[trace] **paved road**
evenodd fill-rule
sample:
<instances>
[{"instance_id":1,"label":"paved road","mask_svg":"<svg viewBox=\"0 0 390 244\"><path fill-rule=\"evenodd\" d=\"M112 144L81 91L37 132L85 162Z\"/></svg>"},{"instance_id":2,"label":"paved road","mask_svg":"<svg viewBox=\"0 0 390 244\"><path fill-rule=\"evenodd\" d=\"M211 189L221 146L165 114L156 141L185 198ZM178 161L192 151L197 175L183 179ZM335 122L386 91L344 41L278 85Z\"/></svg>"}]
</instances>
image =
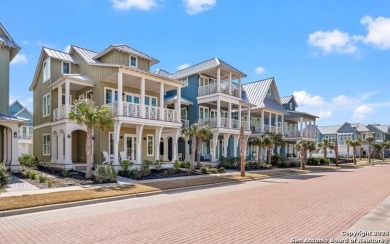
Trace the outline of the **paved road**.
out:
<instances>
[{"instance_id":1,"label":"paved road","mask_svg":"<svg viewBox=\"0 0 390 244\"><path fill-rule=\"evenodd\" d=\"M339 236L342 230L347 230L370 210L390 195L390 185L388 181L390 173L390 166L375 166L353 170L353 169L327 173L319 173L249 182L226 186L171 193L79 207L0 218L0 243L204 243L291 243L291 238L329 238Z\"/></svg>"}]
</instances>

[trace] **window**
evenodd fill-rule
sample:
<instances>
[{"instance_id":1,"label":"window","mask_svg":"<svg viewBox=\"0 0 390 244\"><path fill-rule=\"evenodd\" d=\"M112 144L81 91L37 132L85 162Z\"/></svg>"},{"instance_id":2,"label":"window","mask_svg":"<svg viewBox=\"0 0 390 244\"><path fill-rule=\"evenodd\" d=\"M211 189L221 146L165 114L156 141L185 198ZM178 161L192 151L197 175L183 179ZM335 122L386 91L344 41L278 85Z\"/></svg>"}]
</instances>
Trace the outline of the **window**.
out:
<instances>
[{"instance_id":1,"label":"window","mask_svg":"<svg viewBox=\"0 0 390 244\"><path fill-rule=\"evenodd\" d=\"M186 87L188 84L188 77L184 78L182 78L181 81Z\"/></svg>"},{"instance_id":2,"label":"window","mask_svg":"<svg viewBox=\"0 0 390 244\"><path fill-rule=\"evenodd\" d=\"M70 63L64 62L62 62L62 74L70 74L70 67L71 69Z\"/></svg>"},{"instance_id":3,"label":"window","mask_svg":"<svg viewBox=\"0 0 390 244\"><path fill-rule=\"evenodd\" d=\"M90 90L86 92L86 99L92 100L93 91L91 90Z\"/></svg>"},{"instance_id":4,"label":"window","mask_svg":"<svg viewBox=\"0 0 390 244\"><path fill-rule=\"evenodd\" d=\"M207 153L208 147L208 142L205 142L205 140L202 144L202 151L201 152L203 156L207 154L209 153Z\"/></svg>"},{"instance_id":5,"label":"window","mask_svg":"<svg viewBox=\"0 0 390 244\"><path fill-rule=\"evenodd\" d=\"M209 85L209 78L202 76L200 76L199 79L199 86L205 86Z\"/></svg>"},{"instance_id":6,"label":"window","mask_svg":"<svg viewBox=\"0 0 390 244\"><path fill-rule=\"evenodd\" d=\"M125 100L126 102L139 104L140 102L140 96L134 94L128 93L126 93L125 96Z\"/></svg>"},{"instance_id":7,"label":"window","mask_svg":"<svg viewBox=\"0 0 390 244\"><path fill-rule=\"evenodd\" d=\"M147 135L147 156L153 156L154 154L154 135Z\"/></svg>"},{"instance_id":8,"label":"window","mask_svg":"<svg viewBox=\"0 0 390 244\"><path fill-rule=\"evenodd\" d=\"M109 132L109 154L112 155L114 154L114 139L113 132Z\"/></svg>"},{"instance_id":9,"label":"window","mask_svg":"<svg viewBox=\"0 0 390 244\"><path fill-rule=\"evenodd\" d=\"M108 104L115 102L119 101L118 100L118 91L114 89L106 88L105 89L105 103Z\"/></svg>"},{"instance_id":10,"label":"window","mask_svg":"<svg viewBox=\"0 0 390 244\"><path fill-rule=\"evenodd\" d=\"M209 118L209 108L205 107L199 107L199 118L201 119L205 119Z\"/></svg>"},{"instance_id":11,"label":"window","mask_svg":"<svg viewBox=\"0 0 390 244\"><path fill-rule=\"evenodd\" d=\"M377 138L380 138L380 134L378 132L377 134Z\"/></svg>"},{"instance_id":12,"label":"window","mask_svg":"<svg viewBox=\"0 0 390 244\"><path fill-rule=\"evenodd\" d=\"M45 156L49 156L50 154L50 134L44 134L43 137L43 155Z\"/></svg>"},{"instance_id":13,"label":"window","mask_svg":"<svg viewBox=\"0 0 390 244\"><path fill-rule=\"evenodd\" d=\"M49 93L44 96L43 97L43 117L49 116L50 114L50 99L51 101L50 97L50 93Z\"/></svg>"},{"instance_id":14,"label":"window","mask_svg":"<svg viewBox=\"0 0 390 244\"><path fill-rule=\"evenodd\" d=\"M49 58L45 60L43 64L43 81L44 83L50 79L50 58Z\"/></svg>"},{"instance_id":15,"label":"window","mask_svg":"<svg viewBox=\"0 0 390 244\"><path fill-rule=\"evenodd\" d=\"M65 105L65 94L62 94L62 105ZM70 95L69 98L69 104L72 104L72 95Z\"/></svg>"},{"instance_id":16,"label":"window","mask_svg":"<svg viewBox=\"0 0 390 244\"><path fill-rule=\"evenodd\" d=\"M137 57L133 56L130 56L129 65L129 66L134 67L136 68L137 66Z\"/></svg>"},{"instance_id":17,"label":"window","mask_svg":"<svg viewBox=\"0 0 390 244\"><path fill-rule=\"evenodd\" d=\"M145 96L145 105L155 106L156 108L157 104L157 97L147 96Z\"/></svg>"},{"instance_id":18,"label":"window","mask_svg":"<svg viewBox=\"0 0 390 244\"><path fill-rule=\"evenodd\" d=\"M293 105L291 101L289 105L291 111L293 109Z\"/></svg>"},{"instance_id":19,"label":"window","mask_svg":"<svg viewBox=\"0 0 390 244\"><path fill-rule=\"evenodd\" d=\"M187 108L181 108L181 119L183 120L187 120Z\"/></svg>"},{"instance_id":20,"label":"window","mask_svg":"<svg viewBox=\"0 0 390 244\"><path fill-rule=\"evenodd\" d=\"M216 118L217 116L217 110L211 110L210 113L210 118Z\"/></svg>"}]
</instances>

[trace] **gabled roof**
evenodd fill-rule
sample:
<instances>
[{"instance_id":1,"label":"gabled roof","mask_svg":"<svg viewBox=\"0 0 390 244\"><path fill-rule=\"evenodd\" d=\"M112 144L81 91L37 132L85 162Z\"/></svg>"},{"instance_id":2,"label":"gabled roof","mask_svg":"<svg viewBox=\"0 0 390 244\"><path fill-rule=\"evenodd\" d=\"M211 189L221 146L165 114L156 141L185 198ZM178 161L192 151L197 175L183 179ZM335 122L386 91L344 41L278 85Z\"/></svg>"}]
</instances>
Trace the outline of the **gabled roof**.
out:
<instances>
[{"instance_id":1,"label":"gabled roof","mask_svg":"<svg viewBox=\"0 0 390 244\"><path fill-rule=\"evenodd\" d=\"M180 70L173 74L172 73L172 78L177 79L183 78L196 74L209 70L219 67L226 69L232 72L241 76L242 77L246 77L247 75L230 65L218 58L214 58L209 60L208 60Z\"/></svg>"},{"instance_id":2,"label":"gabled roof","mask_svg":"<svg viewBox=\"0 0 390 244\"><path fill-rule=\"evenodd\" d=\"M172 96L164 98L164 103L169 103L167 104L174 103L175 103L177 99L177 95L173 95L175 96ZM185 98L182 95L181 100L182 104L187 105L193 105L193 104L190 100Z\"/></svg>"},{"instance_id":3,"label":"gabled roof","mask_svg":"<svg viewBox=\"0 0 390 244\"><path fill-rule=\"evenodd\" d=\"M16 100L10 104L9 107L9 115L13 116L25 107L17 100Z\"/></svg>"},{"instance_id":4,"label":"gabled roof","mask_svg":"<svg viewBox=\"0 0 390 244\"><path fill-rule=\"evenodd\" d=\"M70 54L73 54L74 51L78 53L87 63L91 64L100 63L100 61L94 59L93 57L97 55L98 53L94 51L93 51L83 48L72 45L69 51Z\"/></svg>"},{"instance_id":5,"label":"gabled roof","mask_svg":"<svg viewBox=\"0 0 390 244\"><path fill-rule=\"evenodd\" d=\"M45 47L44 46L43 50L47 55L48 57L59 60L71 63L77 64L79 63L77 59L73 56L71 54L67 53L52 49Z\"/></svg>"},{"instance_id":6,"label":"gabled roof","mask_svg":"<svg viewBox=\"0 0 390 244\"><path fill-rule=\"evenodd\" d=\"M358 123L350 123L351 126L358 132L368 132L370 131L364 124Z\"/></svg>"},{"instance_id":7,"label":"gabled roof","mask_svg":"<svg viewBox=\"0 0 390 244\"><path fill-rule=\"evenodd\" d=\"M318 126L317 128L320 133L324 135L327 134L337 134L337 132L341 127L341 125L336 125L332 126Z\"/></svg>"},{"instance_id":8,"label":"gabled roof","mask_svg":"<svg viewBox=\"0 0 390 244\"><path fill-rule=\"evenodd\" d=\"M57 80L52 82L49 86L50 87L55 87L60 83L66 79L70 79L72 80L81 82L86 85L90 86L90 84L95 84L95 81L94 81L88 76L84 74L62 74Z\"/></svg>"},{"instance_id":9,"label":"gabled roof","mask_svg":"<svg viewBox=\"0 0 390 244\"><path fill-rule=\"evenodd\" d=\"M169 78L172 78L172 74L166 71L161 69L157 69L154 73L161 76Z\"/></svg>"},{"instance_id":10,"label":"gabled roof","mask_svg":"<svg viewBox=\"0 0 390 244\"><path fill-rule=\"evenodd\" d=\"M10 34L9 34L1 23L0 24L0 47L3 46L5 46L11 48L10 57L9 61L12 61L13 59L17 54L21 48L13 39Z\"/></svg>"},{"instance_id":11,"label":"gabled roof","mask_svg":"<svg viewBox=\"0 0 390 244\"><path fill-rule=\"evenodd\" d=\"M390 134L390 126L388 125L373 124L369 124L371 125L368 125L368 127L374 127L384 133L389 134Z\"/></svg>"},{"instance_id":12,"label":"gabled roof","mask_svg":"<svg viewBox=\"0 0 390 244\"><path fill-rule=\"evenodd\" d=\"M98 59L108 53L113 50L117 50L121 52L143 58L144 59L149 60L151 63L151 65L158 63L159 61L137 50L126 45L122 44L118 44L114 45L111 45L107 48L93 57L94 59Z\"/></svg>"},{"instance_id":13,"label":"gabled roof","mask_svg":"<svg viewBox=\"0 0 390 244\"><path fill-rule=\"evenodd\" d=\"M298 105L296 101L294 96L292 95L288 96L286 96L279 98L281 99L281 103L284 104L288 104L291 100L295 105L295 107L298 107Z\"/></svg>"},{"instance_id":14,"label":"gabled roof","mask_svg":"<svg viewBox=\"0 0 390 244\"><path fill-rule=\"evenodd\" d=\"M273 89L275 96L276 101L279 105L281 108L281 102L278 90L276 84L276 83L273 77L270 78L253 82L241 85L244 91L243 98L247 99L250 103L257 105L254 109L259 108L263 108L267 106L264 102L269 89ZM285 111L283 107L282 109Z\"/></svg>"}]
</instances>

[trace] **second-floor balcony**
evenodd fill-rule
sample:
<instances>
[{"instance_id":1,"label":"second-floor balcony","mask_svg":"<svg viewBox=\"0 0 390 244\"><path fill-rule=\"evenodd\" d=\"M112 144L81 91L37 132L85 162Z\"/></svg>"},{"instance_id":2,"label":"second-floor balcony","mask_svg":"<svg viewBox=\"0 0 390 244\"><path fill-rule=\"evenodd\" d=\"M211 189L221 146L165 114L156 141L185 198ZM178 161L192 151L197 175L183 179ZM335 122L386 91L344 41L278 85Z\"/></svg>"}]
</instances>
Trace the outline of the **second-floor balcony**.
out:
<instances>
[{"instance_id":1,"label":"second-floor balcony","mask_svg":"<svg viewBox=\"0 0 390 244\"><path fill-rule=\"evenodd\" d=\"M251 128L252 133L269 133L278 134L282 135L283 133L283 128L281 127L269 125L264 125L264 128L260 128L262 127L258 125L252 125Z\"/></svg>"},{"instance_id":2,"label":"second-floor balcony","mask_svg":"<svg viewBox=\"0 0 390 244\"><path fill-rule=\"evenodd\" d=\"M198 122L200 126L206 125L210 127L211 128L222 128L239 130L240 129L239 120L232 119L230 120L231 124L230 126L229 123L229 119L227 118L222 118L220 119L220 123L218 126L218 122L217 118L207 118L203 119L199 119ZM249 130L248 124L246 121L242 121L241 123L245 130Z\"/></svg>"},{"instance_id":3,"label":"second-floor balcony","mask_svg":"<svg viewBox=\"0 0 390 244\"><path fill-rule=\"evenodd\" d=\"M68 113L69 115L70 111L68 112L66 112L66 108L65 106L61 106L55 109L53 109L53 121L56 121L68 118ZM75 107L73 106L74 105L70 106L70 110L71 110Z\"/></svg>"},{"instance_id":4,"label":"second-floor balcony","mask_svg":"<svg viewBox=\"0 0 390 244\"><path fill-rule=\"evenodd\" d=\"M32 138L33 136L33 134L31 133L19 133L18 135L18 139L24 140L28 140Z\"/></svg>"},{"instance_id":5,"label":"second-floor balcony","mask_svg":"<svg viewBox=\"0 0 390 244\"><path fill-rule=\"evenodd\" d=\"M285 131L285 136L288 138L294 138L303 137L315 139L316 137L316 132L311 130L294 130L288 131L289 130Z\"/></svg>"},{"instance_id":6,"label":"second-floor balcony","mask_svg":"<svg viewBox=\"0 0 390 244\"><path fill-rule=\"evenodd\" d=\"M240 89L234 86L235 85L230 85L230 87L228 82L223 82L225 83L221 83L220 87L220 91L218 92L218 88L216 83L211 84L203 86L199 86L198 89L198 96L203 96L211 94L218 93L222 93L230 95L237 97L240 97L239 90Z\"/></svg>"}]
</instances>

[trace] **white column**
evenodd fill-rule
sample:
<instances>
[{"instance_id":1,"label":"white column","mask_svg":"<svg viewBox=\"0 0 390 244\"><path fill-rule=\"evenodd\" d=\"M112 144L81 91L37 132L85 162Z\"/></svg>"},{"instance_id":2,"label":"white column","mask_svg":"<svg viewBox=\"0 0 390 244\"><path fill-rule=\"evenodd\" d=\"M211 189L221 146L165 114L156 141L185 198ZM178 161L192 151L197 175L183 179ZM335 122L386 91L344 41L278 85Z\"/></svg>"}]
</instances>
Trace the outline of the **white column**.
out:
<instances>
[{"instance_id":1,"label":"white column","mask_svg":"<svg viewBox=\"0 0 390 244\"><path fill-rule=\"evenodd\" d=\"M213 133L212 144L212 146L211 144L213 150L212 155L213 155L212 158L213 158L212 161L214 162L218 161L218 153L216 149L217 149L218 137L218 133Z\"/></svg>"},{"instance_id":2,"label":"white column","mask_svg":"<svg viewBox=\"0 0 390 244\"><path fill-rule=\"evenodd\" d=\"M238 96L241 97L241 88L242 90L241 83L241 77L238 77L238 84L239 92Z\"/></svg>"},{"instance_id":3,"label":"white column","mask_svg":"<svg viewBox=\"0 0 390 244\"><path fill-rule=\"evenodd\" d=\"M168 147L169 141L169 137L162 138L164 139L164 150L163 161L169 161L168 154L168 150L169 152Z\"/></svg>"},{"instance_id":4,"label":"white column","mask_svg":"<svg viewBox=\"0 0 390 244\"><path fill-rule=\"evenodd\" d=\"M140 91L141 95L140 100L141 118L145 118L145 78L143 77L141 78Z\"/></svg>"},{"instance_id":5,"label":"white column","mask_svg":"<svg viewBox=\"0 0 390 244\"><path fill-rule=\"evenodd\" d=\"M284 115L282 115L281 118L282 134L284 134Z\"/></svg>"},{"instance_id":6,"label":"white column","mask_svg":"<svg viewBox=\"0 0 390 244\"><path fill-rule=\"evenodd\" d=\"M62 86L61 84L58 88L58 98L57 96L58 102L58 107L59 109L62 105Z\"/></svg>"},{"instance_id":7,"label":"white column","mask_svg":"<svg viewBox=\"0 0 390 244\"><path fill-rule=\"evenodd\" d=\"M60 133L59 133L57 137L57 149L58 147L57 153L58 151L57 159L57 163L63 163L64 159L64 134Z\"/></svg>"},{"instance_id":8,"label":"white column","mask_svg":"<svg viewBox=\"0 0 390 244\"><path fill-rule=\"evenodd\" d=\"M7 139L8 141L7 129L8 128L4 127L3 132L3 153L4 151L3 162L6 163L7 161L7 156L8 148L7 150L8 144Z\"/></svg>"},{"instance_id":9,"label":"white column","mask_svg":"<svg viewBox=\"0 0 390 244\"><path fill-rule=\"evenodd\" d=\"M137 137L136 146L136 163L141 164L142 160L142 142L143 138L142 136L143 130L143 126L145 125L137 125L136 128L136 139ZM165 147L165 144L164 145Z\"/></svg>"},{"instance_id":10,"label":"white column","mask_svg":"<svg viewBox=\"0 0 390 244\"><path fill-rule=\"evenodd\" d=\"M229 72L229 94L232 95L232 74L233 73Z\"/></svg>"},{"instance_id":11,"label":"white column","mask_svg":"<svg viewBox=\"0 0 390 244\"><path fill-rule=\"evenodd\" d=\"M163 120L164 120L164 83L161 82L160 85L160 118L158 119Z\"/></svg>"},{"instance_id":12,"label":"white column","mask_svg":"<svg viewBox=\"0 0 390 244\"><path fill-rule=\"evenodd\" d=\"M18 137L15 138L14 135L15 131L17 133L19 130L18 125L16 124L12 126L12 130L10 130L10 131L12 135L12 153L11 157L10 166L11 172L16 173L20 172L20 164L18 158Z\"/></svg>"},{"instance_id":13,"label":"white column","mask_svg":"<svg viewBox=\"0 0 390 244\"><path fill-rule=\"evenodd\" d=\"M189 138L186 138L185 143L185 159L186 161L190 161L190 142Z\"/></svg>"},{"instance_id":14,"label":"white column","mask_svg":"<svg viewBox=\"0 0 390 244\"><path fill-rule=\"evenodd\" d=\"M302 126L303 128L303 117L300 117L299 128L300 126L300 136L303 137L303 131Z\"/></svg>"},{"instance_id":15,"label":"white column","mask_svg":"<svg viewBox=\"0 0 390 244\"><path fill-rule=\"evenodd\" d=\"M307 120L305 117L304 121L305 125L305 136L307 137L308 136L307 125Z\"/></svg>"},{"instance_id":16,"label":"white column","mask_svg":"<svg viewBox=\"0 0 390 244\"><path fill-rule=\"evenodd\" d=\"M122 122L116 121L114 123L114 131L113 135L114 145L114 160L113 165L120 165L119 160L119 143L120 135L121 123Z\"/></svg>"},{"instance_id":17,"label":"white column","mask_svg":"<svg viewBox=\"0 0 390 244\"><path fill-rule=\"evenodd\" d=\"M232 128L232 122L231 109L232 111L231 106L232 106L231 102L228 102L228 128Z\"/></svg>"},{"instance_id":18,"label":"white column","mask_svg":"<svg viewBox=\"0 0 390 244\"><path fill-rule=\"evenodd\" d=\"M68 117L70 110L70 106L69 102L70 98L70 84L68 80L66 80L65 83L65 118L69 118Z\"/></svg>"},{"instance_id":19,"label":"white column","mask_svg":"<svg viewBox=\"0 0 390 244\"><path fill-rule=\"evenodd\" d=\"M237 157L237 153L239 144L238 145L239 139L239 135L234 135L233 138L233 147L234 151L233 153L234 157Z\"/></svg>"},{"instance_id":20,"label":"white column","mask_svg":"<svg viewBox=\"0 0 390 244\"><path fill-rule=\"evenodd\" d=\"M217 69L217 92L220 92L220 87L221 83L220 85L221 81L221 70L219 66Z\"/></svg>"},{"instance_id":21,"label":"white column","mask_svg":"<svg viewBox=\"0 0 390 244\"><path fill-rule=\"evenodd\" d=\"M155 148L154 153L155 151L155 160L159 160L160 154L160 140L162 131L162 127L156 127L155 130L155 142L154 144Z\"/></svg>"},{"instance_id":22,"label":"white column","mask_svg":"<svg viewBox=\"0 0 390 244\"><path fill-rule=\"evenodd\" d=\"M264 116L265 116L264 110L262 110L261 113L261 132L264 133L264 126L265 120Z\"/></svg>"},{"instance_id":23,"label":"white column","mask_svg":"<svg viewBox=\"0 0 390 244\"><path fill-rule=\"evenodd\" d=\"M181 120L181 87L180 87L178 88L177 89L177 99L176 104L177 118L177 122L180 122Z\"/></svg>"},{"instance_id":24,"label":"white column","mask_svg":"<svg viewBox=\"0 0 390 244\"><path fill-rule=\"evenodd\" d=\"M7 148L7 159L8 163L11 163L12 157L12 136L13 138L12 132L10 128L7 129L8 144L9 144Z\"/></svg>"},{"instance_id":25,"label":"white column","mask_svg":"<svg viewBox=\"0 0 390 244\"><path fill-rule=\"evenodd\" d=\"M230 135L231 134L224 134L223 140L224 144L223 147L224 145L224 149L223 156L226 157L227 157L227 152L228 146Z\"/></svg>"},{"instance_id":26,"label":"white column","mask_svg":"<svg viewBox=\"0 0 390 244\"><path fill-rule=\"evenodd\" d=\"M238 108L238 125L240 130L241 126L241 118L242 120L241 116L242 118L241 106L239 103Z\"/></svg>"},{"instance_id":27,"label":"white column","mask_svg":"<svg viewBox=\"0 0 390 244\"><path fill-rule=\"evenodd\" d=\"M57 144L58 140L57 135L53 135L52 133L51 138L51 163L56 163L58 158L58 154L57 150L58 148Z\"/></svg>"},{"instance_id":28,"label":"white column","mask_svg":"<svg viewBox=\"0 0 390 244\"><path fill-rule=\"evenodd\" d=\"M247 109L247 121L248 119L247 124L247 128L246 128L249 132L250 130L250 123L251 119L250 108L249 106Z\"/></svg>"},{"instance_id":29,"label":"white column","mask_svg":"<svg viewBox=\"0 0 390 244\"><path fill-rule=\"evenodd\" d=\"M65 141L65 148L64 157L65 168L68 169L72 167L72 161L71 157L72 149L72 143L71 132L68 131L70 130L66 130L64 141Z\"/></svg>"},{"instance_id":30,"label":"white column","mask_svg":"<svg viewBox=\"0 0 390 244\"><path fill-rule=\"evenodd\" d=\"M123 84L123 76L122 72L118 72L118 114L119 116L123 116Z\"/></svg>"},{"instance_id":31,"label":"white column","mask_svg":"<svg viewBox=\"0 0 390 244\"><path fill-rule=\"evenodd\" d=\"M220 98L217 98L217 128L221 127L221 110L220 106L221 106L220 102Z\"/></svg>"},{"instance_id":32,"label":"white column","mask_svg":"<svg viewBox=\"0 0 390 244\"><path fill-rule=\"evenodd\" d=\"M178 130L173 132L172 141L172 148L173 146L172 151L173 155L172 156L172 160L174 161L178 159L177 157L178 155L178 140L180 132L180 129L176 129Z\"/></svg>"}]
</instances>

